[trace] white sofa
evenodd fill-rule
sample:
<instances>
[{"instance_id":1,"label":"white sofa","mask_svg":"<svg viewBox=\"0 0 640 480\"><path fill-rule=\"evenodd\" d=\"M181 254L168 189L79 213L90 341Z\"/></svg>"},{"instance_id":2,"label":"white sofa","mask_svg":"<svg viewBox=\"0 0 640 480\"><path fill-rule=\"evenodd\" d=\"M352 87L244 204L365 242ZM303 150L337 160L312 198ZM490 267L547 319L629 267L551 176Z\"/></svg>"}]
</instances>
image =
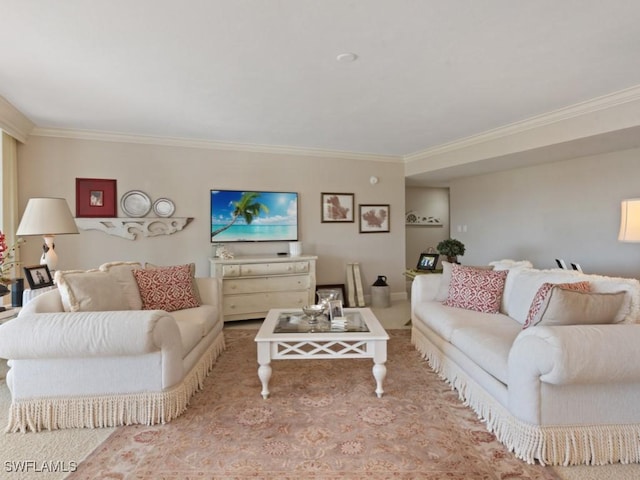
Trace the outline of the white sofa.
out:
<instances>
[{"instance_id":1,"label":"white sofa","mask_svg":"<svg viewBox=\"0 0 640 480\"><path fill-rule=\"evenodd\" d=\"M132 272L146 270L134 262L114 262L86 272L56 272L57 289L38 296L24 307L17 318L0 326L0 358L7 358L10 369L6 380L12 396L7 432L47 429L73 428L165 423L183 413L193 393L202 387L202 383L224 346L220 281L212 278L193 278L193 265L188 280L162 277L166 269L153 270L150 278L160 280L160 303L170 301L172 312L154 308L153 298L146 302ZM171 295L182 290L192 295L186 305ZM144 291L153 294L154 285Z\"/></svg>"},{"instance_id":2,"label":"white sofa","mask_svg":"<svg viewBox=\"0 0 640 480\"><path fill-rule=\"evenodd\" d=\"M444 304L451 293L451 265L441 274L429 274L416 277L412 285L411 298L412 341L437 373L456 389L464 403L472 408L490 431L518 457L529 463L560 465L622 463L640 462L640 326L638 322L640 307L640 285L637 280L606 277L564 270L538 270L507 261L495 263L496 270L507 270L498 313L486 313ZM573 283L586 280L592 293L572 292L557 286L547 286L547 294L538 309L536 320L542 323L524 328L530 310L535 314L534 299L543 284ZM597 305L602 299L609 304L609 312ZM611 300L615 297L619 299L618 307Z\"/></svg>"}]
</instances>

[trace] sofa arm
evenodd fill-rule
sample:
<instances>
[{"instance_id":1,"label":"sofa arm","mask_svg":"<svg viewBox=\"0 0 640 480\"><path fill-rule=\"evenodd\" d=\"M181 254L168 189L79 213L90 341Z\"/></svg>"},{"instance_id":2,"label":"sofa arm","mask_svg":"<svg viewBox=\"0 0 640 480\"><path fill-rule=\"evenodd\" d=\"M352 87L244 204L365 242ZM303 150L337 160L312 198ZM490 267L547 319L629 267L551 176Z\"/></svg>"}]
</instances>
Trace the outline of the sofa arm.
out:
<instances>
[{"instance_id":1,"label":"sofa arm","mask_svg":"<svg viewBox=\"0 0 640 480\"><path fill-rule=\"evenodd\" d=\"M549 391L567 387L568 391L612 384L612 395L615 390L615 384L640 383L640 324L617 324L615 325L581 325L548 327L542 326L530 328L521 332L513 343L508 359L508 402L510 411L518 418L529 423L536 424L554 413L554 398Z\"/></svg>"},{"instance_id":2,"label":"sofa arm","mask_svg":"<svg viewBox=\"0 0 640 480\"><path fill-rule=\"evenodd\" d=\"M17 359L87 357L135 355L150 353L154 351L179 348L180 340L180 332L174 319L167 312L156 310L136 311L71 312L48 313L25 315L6 323L0 327L0 358Z\"/></svg>"},{"instance_id":3,"label":"sofa arm","mask_svg":"<svg viewBox=\"0 0 640 480\"><path fill-rule=\"evenodd\" d=\"M219 278L205 277L195 277L196 283L203 304L222 307L222 283Z\"/></svg>"},{"instance_id":4,"label":"sofa arm","mask_svg":"<svg viewBox=\"0 0 640 480\"><path fill-rule=\"evenodd\" d=\"M513 344L509 357L509 383L511 387L511 380L523 376L535 376L543 382L557 385L566 384L640 382L640 324L618 324L616 325L582 325L529 328L520 333Z\"/></svg>"},{"instance_id":5,"label":"sofa arm","mask_svg":"<svg viewBox=\"0 0 640 480\"><path fill-rule=\"evenodd\" d=\"M411 299L412 307L416 304L434 300L438 292L443 275L439 273L416 275L411 286Z\"/></svg>"}]
</instances>

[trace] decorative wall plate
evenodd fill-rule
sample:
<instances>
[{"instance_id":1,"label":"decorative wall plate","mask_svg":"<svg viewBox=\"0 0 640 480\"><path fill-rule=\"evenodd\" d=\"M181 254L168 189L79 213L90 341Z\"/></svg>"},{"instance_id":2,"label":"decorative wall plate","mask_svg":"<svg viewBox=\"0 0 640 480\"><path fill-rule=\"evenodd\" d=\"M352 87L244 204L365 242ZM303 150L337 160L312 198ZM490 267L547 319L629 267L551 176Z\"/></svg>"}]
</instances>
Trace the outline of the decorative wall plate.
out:
<instances>
[{"instance_id":1,"label":"decorative wall plate","mask_svg":"<svg viewBox=\"0 0 640 480\"><path fill-rule=\"evenodd\" d=\"M121 199L121 208L126 215L130 217L142 217L148 214L151 208L151 198L143 192L135 189L124 194Z\"/></svg>"},{"instance_id":2,"label":"decorative wall plate","mask_svg":"<svg viewBox=\"0 0 640 480\"><path fill-rule=\"evenodd\" d=\"M158 198L153 204L153 210L158 217L170 217L175 211L175 205L170 199L166 198Z\"/></svg>"}]
</instances>

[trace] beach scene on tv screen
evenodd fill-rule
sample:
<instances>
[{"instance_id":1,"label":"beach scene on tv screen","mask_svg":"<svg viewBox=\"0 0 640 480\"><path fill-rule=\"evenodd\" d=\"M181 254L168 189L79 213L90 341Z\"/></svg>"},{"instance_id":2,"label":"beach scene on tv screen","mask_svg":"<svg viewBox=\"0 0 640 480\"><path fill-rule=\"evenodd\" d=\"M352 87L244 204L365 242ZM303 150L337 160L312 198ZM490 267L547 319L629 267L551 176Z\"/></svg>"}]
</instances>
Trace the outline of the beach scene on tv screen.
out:
<instances>
[{"instance_id":1,"label":"beach scene on tv screen","mask_svg":"<svg viewBox=\"0 0 640 480\"><path fill-rule=\"evenodd\" d=\"M252 241L297 241L297 192L268 192L217 190L211 190L211 239L212 243L223 242Z\"/></svg>"}]
</instances>

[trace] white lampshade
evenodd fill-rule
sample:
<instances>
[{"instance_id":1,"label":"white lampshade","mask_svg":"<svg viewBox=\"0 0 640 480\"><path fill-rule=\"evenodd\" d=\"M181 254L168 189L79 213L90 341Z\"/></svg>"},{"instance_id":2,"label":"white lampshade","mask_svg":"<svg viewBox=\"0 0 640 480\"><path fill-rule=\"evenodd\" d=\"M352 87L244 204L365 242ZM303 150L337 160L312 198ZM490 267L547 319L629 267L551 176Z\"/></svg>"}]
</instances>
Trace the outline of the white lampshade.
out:
<instances>
[{"instance_id":1,"label":"white lampshade","mask_svg":"<svg viewBox=\"0 0 640 480\"><path fill-rule=\"evenodd\" d=\"M62 198L31 198L28 202L16 233L17 236L43 235L44 239L43 254L41 258L41 264L47 264L50 270L55 270L57 266L57 256L54 249L53 236L63 234L78 234L79 232L66 200Z\"/></svg>"},{"instance_id":2,"label":"white lampshade","mask_svg":"<svg viewBox=\"0 0 640 480\"><path fill-rule=\"evenodd\" d=\"M630 199L621 201L621 212L620 229L618 239L624 242L640 242L640 198Z\"/></svg>"}]
</instances>

